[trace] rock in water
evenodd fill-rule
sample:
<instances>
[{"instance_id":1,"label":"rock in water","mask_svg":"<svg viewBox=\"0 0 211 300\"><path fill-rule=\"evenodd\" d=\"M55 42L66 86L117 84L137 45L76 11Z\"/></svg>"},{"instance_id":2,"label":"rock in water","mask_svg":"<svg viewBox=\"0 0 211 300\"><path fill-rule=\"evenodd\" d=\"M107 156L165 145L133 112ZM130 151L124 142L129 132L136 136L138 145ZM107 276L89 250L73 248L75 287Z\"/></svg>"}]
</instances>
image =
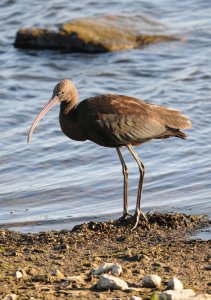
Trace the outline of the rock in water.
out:
<instances>
[{"instance_id":1,"label":"rock in water","mask_svg":"<svg viewBox=\"0 0 211 300\"><path fill-rule=\"evenodd\" d=\"M61 25L58 31L54 31L41 28L25 28L18 30L14 46L18 48L46 49L63 50L73 52L78 52L99 53L111 51L119 51L125 49L138 48L152 43L176 40L177 38L158 33L154 26L154 33L153 29L146 31L145 28L146 23L143 18L137 25L138 20L136 20L131 17L128 18L124 16L100 16L102 17L85 18L77 19ZM137 31L136 27L141 28L143 32Z\"/></svg>"}]
</instances>

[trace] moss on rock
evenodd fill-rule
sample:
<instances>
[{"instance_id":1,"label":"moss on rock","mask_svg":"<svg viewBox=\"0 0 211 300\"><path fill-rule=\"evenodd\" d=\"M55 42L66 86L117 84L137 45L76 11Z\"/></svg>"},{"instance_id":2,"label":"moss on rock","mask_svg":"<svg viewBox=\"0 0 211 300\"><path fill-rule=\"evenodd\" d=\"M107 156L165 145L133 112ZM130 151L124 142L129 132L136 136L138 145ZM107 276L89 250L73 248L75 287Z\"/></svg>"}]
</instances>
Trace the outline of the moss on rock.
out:
<instances>
[{"instance_id":1,"label":"moss on rock","mask_svg":"<svg viewBox=\"0 0 211 300\"><path fill-rule=\"evenodd\" d=\"M149 34L144 33L142 34L138 33L133 27L129 26L126 19L120 19L117 17L105 16L102 17L78 19L68 23L64 23L57 31L39 28L31 28L21 29L17 32L14 46L18 48L49 49L60 50L64 50L72 52L83 52L96 53L122 50L126 49L137 48L151 43L175 40L175 37L163 35Z\"/></svg>"}]
</instances>

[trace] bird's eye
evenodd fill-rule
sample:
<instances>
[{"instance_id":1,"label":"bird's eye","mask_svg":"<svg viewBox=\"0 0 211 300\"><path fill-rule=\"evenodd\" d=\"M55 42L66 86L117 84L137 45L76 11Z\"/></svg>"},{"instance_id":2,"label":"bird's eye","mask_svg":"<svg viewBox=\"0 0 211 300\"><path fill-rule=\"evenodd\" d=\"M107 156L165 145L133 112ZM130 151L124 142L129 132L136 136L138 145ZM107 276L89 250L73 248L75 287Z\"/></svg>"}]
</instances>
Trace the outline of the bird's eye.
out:
<instances>
[{"instance_id":1,"label":"bird's eye","mask_svg":"<svg viewBox=\"0 0 211 300\"><path fill-rule=\"evenodd\" d=\"M59 96L60 96L64 94L64 93L65 92L61 91L56 94Z\"/></svg>"}]
</instances>

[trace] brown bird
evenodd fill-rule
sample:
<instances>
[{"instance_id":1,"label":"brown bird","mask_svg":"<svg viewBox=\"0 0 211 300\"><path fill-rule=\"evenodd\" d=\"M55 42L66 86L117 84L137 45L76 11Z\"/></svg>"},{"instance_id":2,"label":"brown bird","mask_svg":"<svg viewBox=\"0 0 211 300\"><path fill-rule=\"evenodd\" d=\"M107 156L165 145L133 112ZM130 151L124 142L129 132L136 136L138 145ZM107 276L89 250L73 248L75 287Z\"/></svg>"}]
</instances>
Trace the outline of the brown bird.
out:
<instances>
[{"instance_id":1,"label":"brown bird","mask_svg":"<svg viewBox=\"0 0 211 300\"><path fill-rule=\"evenodd\" d=\"M191 128L192 124L188 117L173 109L148 103L136 98L122 95L112 94L108 94L92 97L84 100L78 103L78 96L77 89L70 80L64 79L57 84L54 88L52 98L44 107L33 123L29 132L27 140L28 144L33 131L43 117L55 104L60 103L60 113L59 118L61 129L66 136L74 140L79 141L89 140L101 146L107 147L116 148L121 163L124 179L123 200L123 218L130 216L128 209L128 169L122 155L120 148L125 145L139 166L140 178L138 188L136 208L133 218L135 223L133 229L137 227L141 214L146 219L141 210L141 198L144 175L144 166L138 156L131 146L137 146L153 139L163 139L171 137L186 138L186 134L179 129Z\"/></svg>"}]
</instances>

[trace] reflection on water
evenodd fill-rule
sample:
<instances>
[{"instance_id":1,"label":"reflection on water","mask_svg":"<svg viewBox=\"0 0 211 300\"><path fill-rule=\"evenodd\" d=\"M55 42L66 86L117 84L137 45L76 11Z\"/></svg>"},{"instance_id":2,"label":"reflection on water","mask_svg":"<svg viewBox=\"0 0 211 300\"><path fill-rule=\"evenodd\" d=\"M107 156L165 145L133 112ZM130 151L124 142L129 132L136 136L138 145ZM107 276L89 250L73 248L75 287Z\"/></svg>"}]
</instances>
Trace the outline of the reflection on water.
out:
<instances>
[{"instance_id":1,"label":"reflection on water","mask_svg":"<svg viewBox=\"0 0 211 300\"><path fill-rule=\"evenodd\" d=\"M32 122L42 106L51 97L52 89L59 80L65 78L71 78L79 90L80 99L104 93L119 93L138 97L157 104L166 105L180 110L189 116L193 122L193 129L187 132L190 138L186 141L172 138L167 140L151 142L136 149L146 167L146 176L143 195L143 210L177 211L198 214L211 214L210 195L211 190L210 179L211 164L210 125L211 110L210 99L211 50L210 45L211 25L207 1L187 0L171 5L170 0L148 1L135 1L129 5L127 1L116 1L109 4L85 0L75 3L66 0L56 1L36 1L33 6L27 1L16 2L3 0L0 5L0 24L4 30L0 38L0 56L1 72L0 76L1 134L0 161L1 166L0 215L0 222L18 230L29 231L70 228L76 224L96 218L101 220L120 216L122 212L122 185L123 181L120 164L115 149L107 149L88 142L81 143L69 140L61 133L58 121L58 106L53 109L40 124L33 136L30 145L26 145L26 136ZM146 18L147 23L169 31L183 36L184 41L157 44L141 49L95 55L85 54L74 54L49 51L19 50L13 48L15 33L20 27L39 26L52 28L56 25L74 18L110 13L128 16L138 19ZM129 198L130 208L134 209L138 180L137 166L125 149L124 155L129 167Z\"/></svg>"}]
</instances>

